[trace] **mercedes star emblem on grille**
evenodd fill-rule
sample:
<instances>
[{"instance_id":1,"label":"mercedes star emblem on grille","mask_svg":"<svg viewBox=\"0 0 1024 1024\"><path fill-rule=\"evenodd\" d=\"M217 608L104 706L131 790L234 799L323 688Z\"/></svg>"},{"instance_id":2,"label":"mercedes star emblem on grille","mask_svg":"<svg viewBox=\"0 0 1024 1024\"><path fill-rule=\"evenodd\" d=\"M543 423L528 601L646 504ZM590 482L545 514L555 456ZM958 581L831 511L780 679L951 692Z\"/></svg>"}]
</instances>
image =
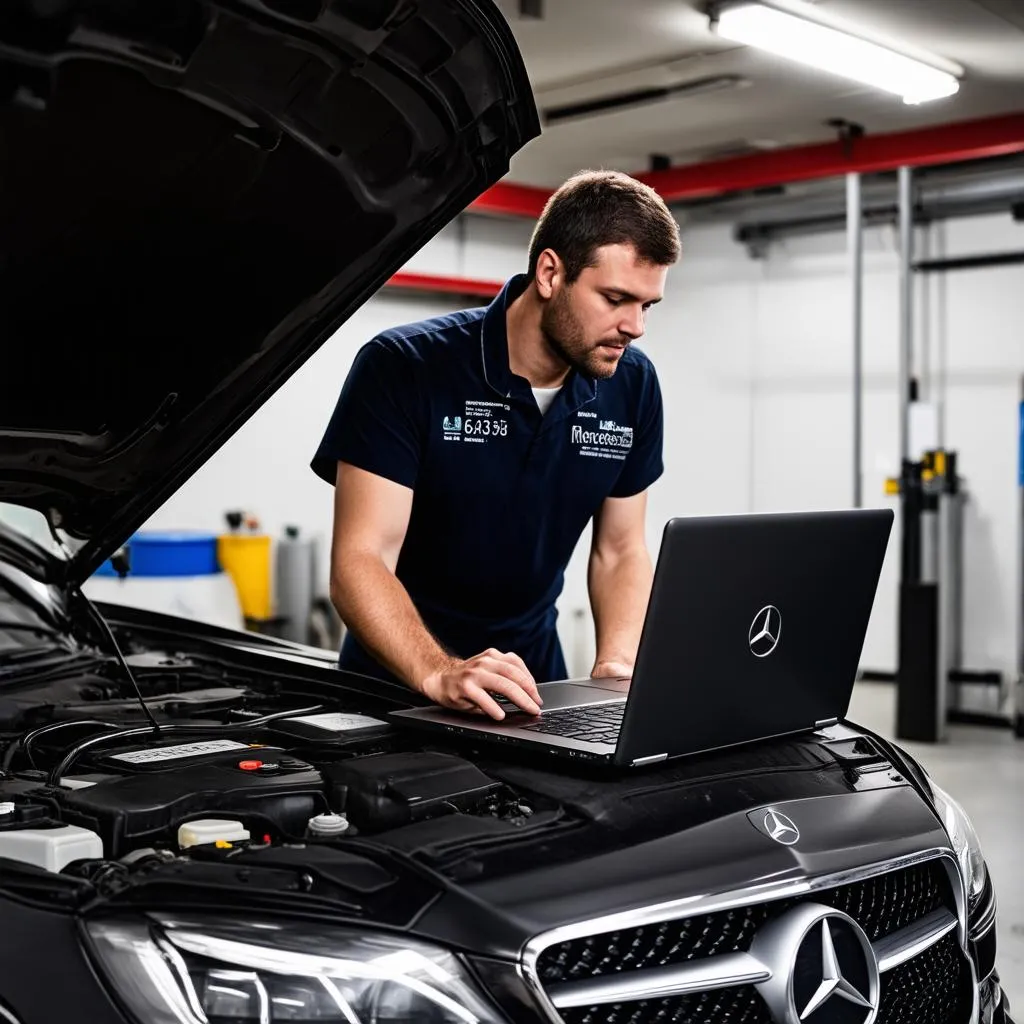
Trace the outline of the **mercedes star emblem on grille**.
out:
<instances>
[{"instance_id":1,"label":"mercedes star emblem on grille","mask_svg":"<svg viewBox=\"0 0 1024 1024\"><path fill-rule=\"evenodd\" d=\"M840 960L836 945L837 936L842 937L846 923L826 917L805 940L798 955L798 963L794 973L794 984L796 988L801 958L815 961L812 966L817 966L817 950L811 948L817 941L815 932L820 929L821 935L821 981L801 1011L802 998L797 1005L801 1021L806 1019L833 998L847 1001L853 1005L870 1011L874 1010L872 1003L850 978L855 977L866 994L868 990L865 984L867 972L864 958L855 945L851 946L845 969Z\"/></svg>"},{"instance_id":2,"label":"mercedes star emblem on grille","mask_svg":"<svg viewBox=\"0 0 1024 1024\"><path fill-rule=\"evenodd\" d=\"M796 907L772 921L757 934L751 949L752 954L772 969L772 979L757 986L777 1024L798 1024L813 1020L841 1020L856 1024L874 1024L880 1006L880 977L877 959L865 932L850 916L829 907L811 903Z\"/></svg>"},{"instance_id":3,"label":"mercedes star emblem on grille","mask_svg":"<svg viewBox=\"0 0 1024 1024\"><path fill-rule=\"evenodd\" d=\"M779 812L768 810L764 818L764 830L774 840L784 845L794 845L800 838L800 831L790 818Z\"/></svg>"},{"instance_id":4,"label":"mercedes star emblem on grille","mask_svg":"<svg viewBox=\"0 0 1024 1024\"><path fill-rule=\"evenodd\" d=\"M773 605L768 605L759 610L752 621L748 635L749 648L755 657L763 658L773 653L777 647L781 636L781 614L778 608Z\"/></svg>"}]
</instances>

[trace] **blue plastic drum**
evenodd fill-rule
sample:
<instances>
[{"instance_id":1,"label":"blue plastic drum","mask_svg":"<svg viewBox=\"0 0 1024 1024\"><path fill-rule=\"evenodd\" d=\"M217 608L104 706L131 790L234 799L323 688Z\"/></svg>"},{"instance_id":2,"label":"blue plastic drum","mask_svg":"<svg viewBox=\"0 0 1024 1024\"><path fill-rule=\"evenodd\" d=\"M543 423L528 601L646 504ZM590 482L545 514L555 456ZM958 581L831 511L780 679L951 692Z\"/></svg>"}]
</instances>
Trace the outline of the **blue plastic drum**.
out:
<instances>
[{"instance_id":1,"label":"blue plastic drum","mask_svg":"<svg viewBox=\"0 0 1024 1024\"><path fill-rule=\"evenodd\" d=\"M195 531L143 531L132 536L127 545L130 556L130 575L140 577L162 577L211 575L221 572L217 554L217 539L215 534ZM108 559L96 572L96 576L113 576L117 575Z\"/></svg>"}]
</instances>

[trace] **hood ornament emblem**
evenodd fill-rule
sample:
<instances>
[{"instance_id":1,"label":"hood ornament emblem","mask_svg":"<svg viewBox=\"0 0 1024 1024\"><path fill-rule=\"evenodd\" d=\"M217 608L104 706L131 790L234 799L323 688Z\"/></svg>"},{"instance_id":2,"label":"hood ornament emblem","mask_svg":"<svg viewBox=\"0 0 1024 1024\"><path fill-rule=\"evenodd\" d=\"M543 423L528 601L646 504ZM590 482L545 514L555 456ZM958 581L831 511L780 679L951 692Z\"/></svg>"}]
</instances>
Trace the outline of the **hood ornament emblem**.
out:
<instances>
[{"instance_id":1,"label":"hood ornament emblem","mask_svg":"<svg viewBox=\"0 0 1024 1024\"><path fill-rule=\"evenodd\" d=\"M768 810L764 818L764 829L770 838L783 845L793 845L801 839L799 830L793 821L786 815L773 810Z\"/></svg>"}]
</instances>

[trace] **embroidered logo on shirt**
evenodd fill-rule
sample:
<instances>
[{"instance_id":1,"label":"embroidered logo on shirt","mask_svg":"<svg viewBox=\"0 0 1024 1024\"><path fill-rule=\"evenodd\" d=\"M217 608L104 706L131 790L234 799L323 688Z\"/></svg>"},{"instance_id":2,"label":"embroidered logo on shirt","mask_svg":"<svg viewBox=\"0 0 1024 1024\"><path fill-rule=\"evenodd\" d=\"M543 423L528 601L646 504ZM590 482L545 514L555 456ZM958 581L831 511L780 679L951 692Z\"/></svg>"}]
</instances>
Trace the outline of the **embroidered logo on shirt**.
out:
<instances>
[{"instance_id":1,"label":"embroidered logo on shirt","mask_svg":"<svg viewBox=\"0 0 1024 1024\"><path fill-rule=\"evenodd\" d=\"M486 444L493 438L503 438L508 436L510 422L501 414L510 410L509 404L503 402L467 399L465 403L465 416L462 429L462 440L469 443Z\"/></svg>"},{"instance_id":2,"label":"embroidered logo on shirt","mask_svg":"<svg viewBox=\"0 0 1024 1024\"><path fill-rule=\"evenodd\" d=\"M462 417L458 416L452 417L445 416L443 420L443 431L446 433L461 433L462 427Z\"/></svg>"},{"instance_id":3,"label":"embroidered logo on shirt","mask_svg":"<svg viewBox=\"0 0 1024 1024\"><path fill-rule=\"evenodd\" d=\"M602 420L599 425L599 430L618 434L628 441L627 447L632 445L633 431L633 427L622 426L618 425L614 420Z\"/></svg>"},{"instance_id":4,"label":"embroidered logo on shirt","mask_svg":"<svg viewBox=\"0 0 1024 1024\"><path fill-rule=\"evenodd\" d=\"M583 456L624 461L633 444L633 428L619 425L613 420L600 420L596 430L586 429L578 423L571 426L571 442L578 446L578 453Z\"/></svg>"}]
</instances>

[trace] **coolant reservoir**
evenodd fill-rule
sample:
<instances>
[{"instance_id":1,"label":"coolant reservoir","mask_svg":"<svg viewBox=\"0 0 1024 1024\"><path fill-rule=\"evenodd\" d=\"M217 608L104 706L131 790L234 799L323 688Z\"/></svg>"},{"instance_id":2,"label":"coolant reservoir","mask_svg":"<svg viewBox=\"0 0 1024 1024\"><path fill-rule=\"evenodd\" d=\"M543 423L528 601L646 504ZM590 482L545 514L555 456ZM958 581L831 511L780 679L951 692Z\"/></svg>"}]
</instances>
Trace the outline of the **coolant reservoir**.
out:
<instances>
[{"instance_id":1,"label":"coolant reservoir","mask_svg":"<svg viewBox=\"0 0 1024 1024\"><path fill-rule=\"evenodd\" d=\"M102 841L99 835L89 830L74 826L69 825L56 828L20 828L8 831L0 829L0 856L58 873L71 862L81 859L101 859L104 854Z\"/></svg>"},{"instance_id":2,"label":"coolant reservoir","mask_svg":"<svg viewBox=\"0 0 1024 1024\"><path fill-rule=\"evenodd\" d=\"M230 819L218 819L211 818L191 820L178 829L178 843L180 848L184 849L194 846L202 846L220 842L232 844L247 842L250 838L250 834L241 821Z\"/></svg>"}]
</instances>

